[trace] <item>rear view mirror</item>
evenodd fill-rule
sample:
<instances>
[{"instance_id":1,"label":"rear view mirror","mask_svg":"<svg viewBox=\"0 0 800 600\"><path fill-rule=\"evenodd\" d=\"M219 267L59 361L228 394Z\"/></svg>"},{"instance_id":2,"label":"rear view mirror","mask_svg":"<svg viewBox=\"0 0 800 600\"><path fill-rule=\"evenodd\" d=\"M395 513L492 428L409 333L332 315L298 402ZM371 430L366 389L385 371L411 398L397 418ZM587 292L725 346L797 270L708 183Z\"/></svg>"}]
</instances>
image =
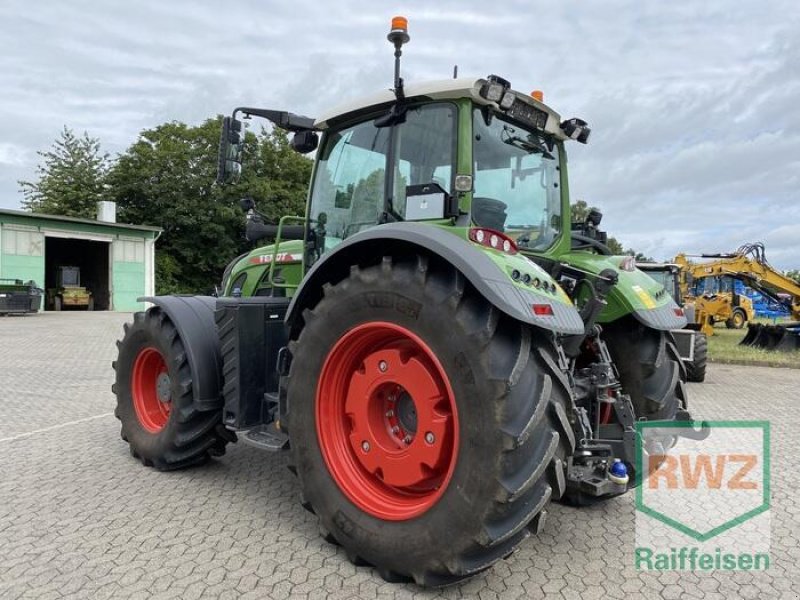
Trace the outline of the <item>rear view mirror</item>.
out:
<instances>
[{"instance_id":1,"label":"rear view mirror","mask_svg":"<svg viewBox=\"0 0 800 600\"><path fill-rule=\"evenodd\" d=\"M290 143L291 147L297 152L302 154L306 154L313 151L317 148L319 139L318 134L314 131L304 130L295 132Z\"/></svg>"},{"instance_id":2,"label":"rear view mirror","mask_svg":"<svg viewBox=\"0 0 800 600\"><path fill-rule=\"evenodd\" d=\"M224 117L220 139L217 182L221 184L228 182L238 182L241 173L244 142L244 133L241 121L231 117Z\"/></svg>"}]
</instances>

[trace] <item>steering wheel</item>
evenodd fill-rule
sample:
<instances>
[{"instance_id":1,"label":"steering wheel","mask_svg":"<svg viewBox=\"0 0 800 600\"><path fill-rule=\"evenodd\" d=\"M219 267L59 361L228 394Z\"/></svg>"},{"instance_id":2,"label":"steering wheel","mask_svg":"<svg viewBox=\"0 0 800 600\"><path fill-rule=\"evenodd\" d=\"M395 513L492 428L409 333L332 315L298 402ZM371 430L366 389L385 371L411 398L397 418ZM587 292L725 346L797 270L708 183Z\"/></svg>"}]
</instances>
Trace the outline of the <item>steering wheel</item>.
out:
<instances>
[{"instance_id":1,"label":"steering wheel","mask_svg":"<svg viewBox=\"0 0 800 600\"><path fill-rule=\"evenodd\" d=\"M608 246L597 240L572 231L571 235L572 245L571 244L572 249L579 250L590 249L595 250L599 255L612 256L613 252Z\"/></svg>"}]
</instances>

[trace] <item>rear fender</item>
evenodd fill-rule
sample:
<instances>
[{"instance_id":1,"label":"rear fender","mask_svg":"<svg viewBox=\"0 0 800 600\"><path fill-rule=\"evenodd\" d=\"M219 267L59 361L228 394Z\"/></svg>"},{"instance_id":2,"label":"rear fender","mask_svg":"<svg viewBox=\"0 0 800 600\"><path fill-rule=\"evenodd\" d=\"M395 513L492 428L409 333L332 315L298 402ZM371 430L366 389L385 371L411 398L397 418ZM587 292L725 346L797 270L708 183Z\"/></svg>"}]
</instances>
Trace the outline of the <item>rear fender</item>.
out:
<instances>
[{"instance_id":1,"label":"rear fender","mask_svg":"<svg viewBox=\"0 0 800 600\"><path fill-rule=\"evenodd\" d=\"M583 334L584 326L579 314L567 296L545 271L520 254L512 255L489 249L484 249L458 235L459 230L416 223L392 223L371 228L350 237L323 256L308 273L293 298L286 318L294 339L302 325L302 313L305 308L312 307L322 298L322 288L325 283L336 283L349 275L351 265L375 264L382 256L425 255L441 259L463 274L473 287L500 311L524 323L560 334ZM512 279L511 274L515 269L547 283L548 292L540 291ZM552 315L537 316L532 309L533 304L551 306Z\"/></svg>"},{"instance_id":2,"label":"rear fender","mask_svg":"<svg viewBox=\"0 0 800 600\"><path fill-rule=\"evenodd\" d=\"M214 315L216 298L208 296L154 296L138 298L138 301L150 302L163 311L174 325L183 343L192 376L192 387L194 400L199 410L210 410L222 407L220 394L221 384L221 362L218 337Z\"/></svg>"}]
</instances>

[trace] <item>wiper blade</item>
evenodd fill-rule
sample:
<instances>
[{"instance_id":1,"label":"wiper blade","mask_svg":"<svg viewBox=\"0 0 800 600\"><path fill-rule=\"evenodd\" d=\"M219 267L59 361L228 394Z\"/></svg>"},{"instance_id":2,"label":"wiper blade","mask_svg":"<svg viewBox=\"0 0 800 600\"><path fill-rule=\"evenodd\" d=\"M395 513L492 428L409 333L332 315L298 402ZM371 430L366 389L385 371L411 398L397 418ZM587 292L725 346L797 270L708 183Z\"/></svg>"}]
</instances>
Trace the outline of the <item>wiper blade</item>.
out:
<instances>
[{"instance_id":1,"label":"wiper blade","mask_svg":"<svg viewBox=\"0 0 800 600\"><path fill-rule=\"evenodd\" d=\"M529 153L535 153L542 154L545 158L552 159L554 158L547 148L543 141L539 140L534 140L531 135L527 139L516 135L514 129L506 125L503 129L503 134L501 138L504 143L517 147Z\"/></svg>"}]
</instances>

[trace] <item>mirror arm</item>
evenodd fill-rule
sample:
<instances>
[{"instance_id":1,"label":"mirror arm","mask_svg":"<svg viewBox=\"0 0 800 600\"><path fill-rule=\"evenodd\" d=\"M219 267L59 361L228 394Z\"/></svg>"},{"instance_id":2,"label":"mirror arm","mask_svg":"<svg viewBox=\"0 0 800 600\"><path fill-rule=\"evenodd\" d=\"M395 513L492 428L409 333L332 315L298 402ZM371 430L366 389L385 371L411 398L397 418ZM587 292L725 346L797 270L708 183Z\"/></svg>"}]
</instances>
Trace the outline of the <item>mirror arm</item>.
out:
<instances>
[{"instance_id":1,"label":"mirror arm","mask_svg":"<svg viewBox=\"0 0 800 600\"><path fill-rule=\"evenodd\" d=\"M232 114L234 119L239 111L247 118L254 116L260 117L270 121L276 126L287 131L293 132L308 131L316 131L314 124L315 120L312 118L284 111L246 107L237 107Z\"/></svg>"}]
</instances>

